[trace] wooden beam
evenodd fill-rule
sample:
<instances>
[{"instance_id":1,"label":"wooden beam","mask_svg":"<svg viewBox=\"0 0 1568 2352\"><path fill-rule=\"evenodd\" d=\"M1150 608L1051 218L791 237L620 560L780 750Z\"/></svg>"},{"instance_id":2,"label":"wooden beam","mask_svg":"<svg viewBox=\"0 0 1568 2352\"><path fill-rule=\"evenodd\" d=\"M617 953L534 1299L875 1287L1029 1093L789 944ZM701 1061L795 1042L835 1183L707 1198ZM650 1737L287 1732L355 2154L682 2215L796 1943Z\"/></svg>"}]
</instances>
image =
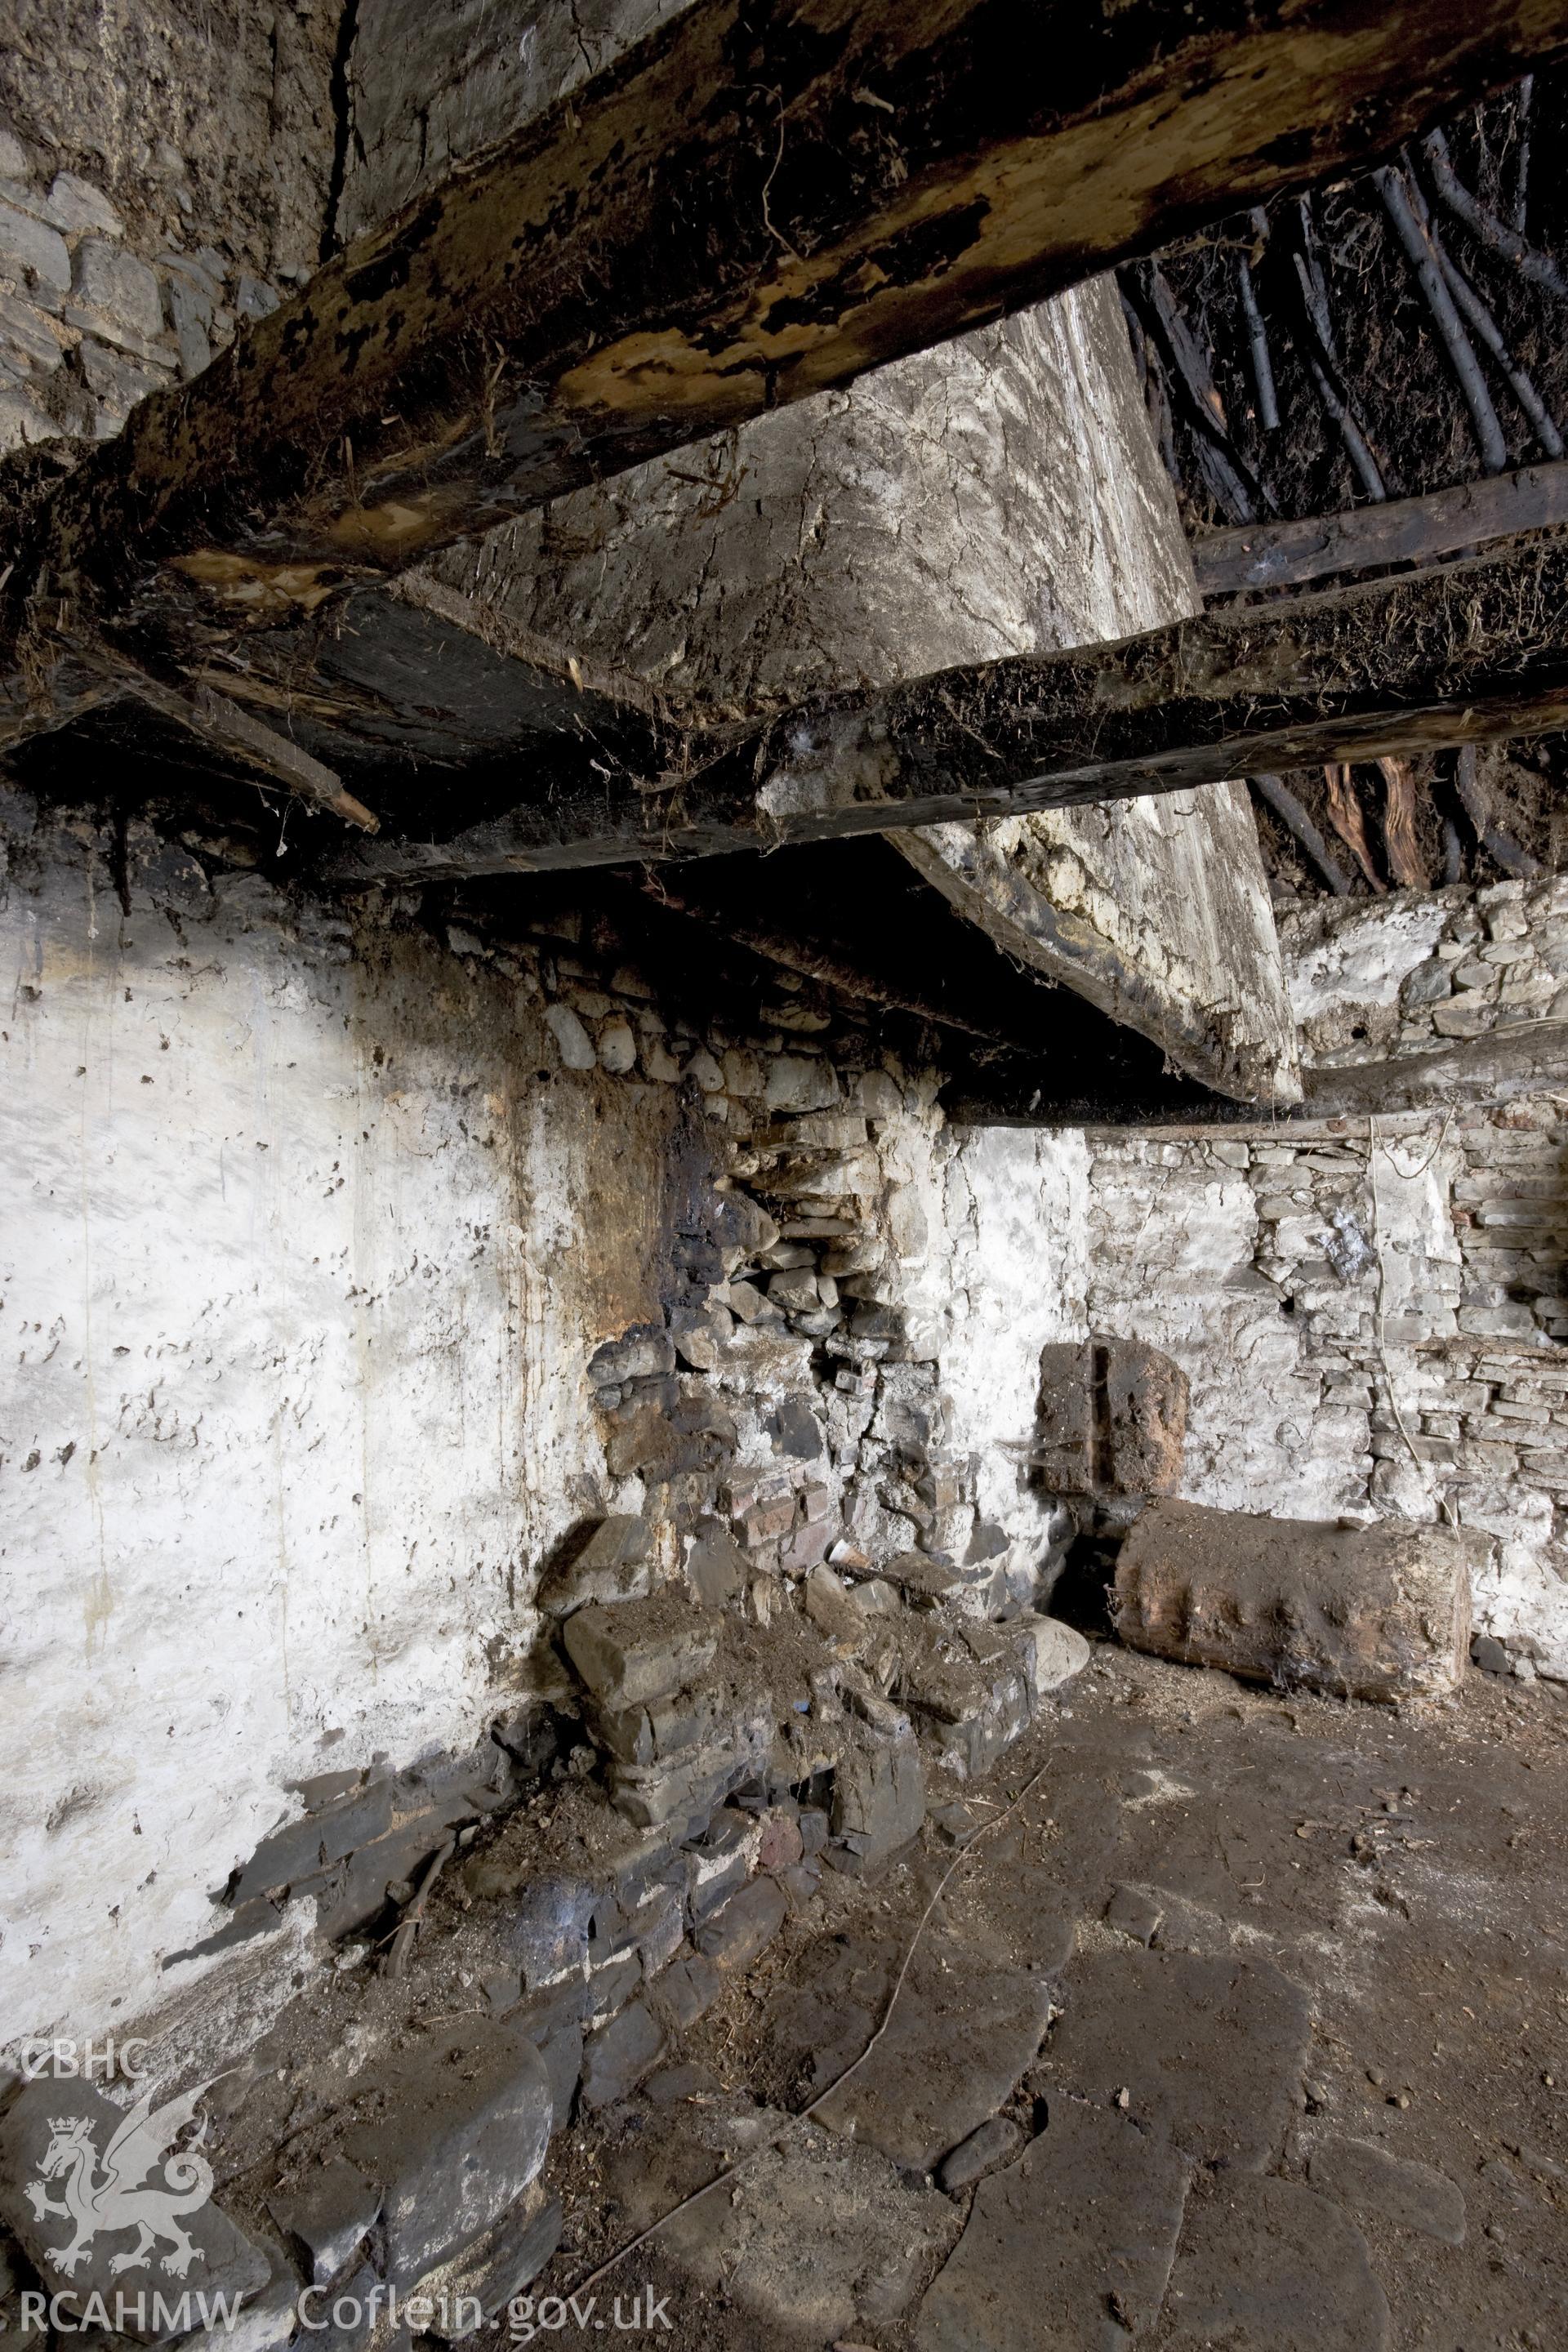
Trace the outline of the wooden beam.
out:
<instances>
[{"instance_id":1,"label":"wooden beam","mask_svg":"<svg viewBox=\"0 0 1568 2352\"><path fill-rule=\"evenodd\" d=\"M1358 1065L1319 1067L1307 1075L1302 1116L1312 1118L1388 1115L1444 1106L1500 1102L1533 1091L1558 1090L1568 1085L1568 1020L1547 1018L1520 1022L1468 1039L1447 1041L1431 1051Z\"/></svg>"},{"instance_id":2,"label":"wooden beam","mask_svg":"<svg viewBox=\"0 0 1568 2352\"><path fill-rule=\"evenodd\" d=\"M1568 460L1535 466L1424 495L1300 520L1251 525L1204 533L1193 541L1193 553L1200 592L1206 597L1298 585L1343 573L1402 562L1422 564L1481 547L1499 539L1568 523Z\"/></svg>"},{"instance_id":3,"label":"wooden beam","mask_svg":"<svg viewBox=\"0 0 1568 2352\"><path fill-rule=\"evenodd\" d=\"M946 670L870 696L843 697L796 711L707 757L697 735L666 741L667 765L634 787L595 772L586 789L579 772L446 843L385 840L345 849L321 871L347 885L682 858L1179 790L1235 776L1398 754L1555 729L1568 724L1568 540L1549 536L1509 553L1397 581L1215 612L1100 648Z\"/></svg>"},{"instance_id":4,"label":"wooden beam","mask_svg":"<svg viewBox=\"0 0 1568 2352\"><path fill-rule=\"evenodd\" d=\"M122 434L47 492L22 492L6 539L0 647L57 598L86 600L100 621L132 618L149 644L192 633L205 609L244 622L313 611L354 576L384 575L563 491L978 325L1237 207L1376 160L1467 99L1568 47L1568 0L1131 0L1090 12L1047 0L1026 28L1049 73L1022 63L1018 13L994 0L696 0L612 68L337 257L301 294L251 327L196 381L139 404Z\"/></svg>"},{"instance_id":5,"label":"wooden beam","mask_svg":"<svg viewBox=\"0 0 1568 2352\"><path fill-rule=\"evenodd\" d=\"M212 751L370 835L379 831L379 819L347 790L332 770L206 684L195 683L184 694L146 677L128 688L131 698L184 729Z\"/></svg>"}]
</instances>

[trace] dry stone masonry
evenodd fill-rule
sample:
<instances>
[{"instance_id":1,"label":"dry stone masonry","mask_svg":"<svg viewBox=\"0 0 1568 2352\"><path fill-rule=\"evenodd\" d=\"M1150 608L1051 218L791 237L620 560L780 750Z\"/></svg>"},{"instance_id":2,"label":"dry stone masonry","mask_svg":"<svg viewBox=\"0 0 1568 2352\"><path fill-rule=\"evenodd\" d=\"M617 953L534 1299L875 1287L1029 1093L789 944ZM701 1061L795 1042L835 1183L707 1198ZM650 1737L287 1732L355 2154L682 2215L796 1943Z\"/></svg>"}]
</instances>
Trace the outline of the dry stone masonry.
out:
<instances>
[{"instance_id":1,"label":"dry stone masonry","mask_svg":"<svg viewBox=\"0 0 1568 2352\"><path fill-rule=\"evenodd\" d=\"M1373 900L1325 899L1277 911L1303 1055L1319 1067L1352 1066L1394 1056L1429 1052L1446 1041L1475 1039L1520 1024L1568 1018L1568 879L1555 877L1535 882L1510 880L1479 888L1460 885L1430 894L1402 893Z\"/></svg>"}]
</instances>

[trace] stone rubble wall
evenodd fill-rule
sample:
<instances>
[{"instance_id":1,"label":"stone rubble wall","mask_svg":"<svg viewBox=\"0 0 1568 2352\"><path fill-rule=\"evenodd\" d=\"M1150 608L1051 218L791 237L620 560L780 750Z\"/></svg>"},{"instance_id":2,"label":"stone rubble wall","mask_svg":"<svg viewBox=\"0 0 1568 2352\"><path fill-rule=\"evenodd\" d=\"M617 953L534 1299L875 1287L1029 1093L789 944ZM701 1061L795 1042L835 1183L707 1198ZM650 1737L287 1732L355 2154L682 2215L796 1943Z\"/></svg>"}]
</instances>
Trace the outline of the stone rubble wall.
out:
<instances>
[{"instance_id":1,"label":"stone rubble wall","mask_svg":"<svg viewBox=\"0 0 1568 2352\"><path fill-rule=\"evenodd\" d=\"M73 443L111 436L147 393L197 374L247 319L265 315L310 278L321 257L333 165L332 67L340 10L328 0L299 0L277 9L166 0L149 9L127 0L19 0L0 54L0 453L47 442L63 457Z\"/></svg>"},{"instance_id":2,"label":"stone rubble wall","mask_svg":"<svg viewBox=\"0 0 1568 2352\"><path fill-rule=\"evenodd\" d=\"M1388 1115L1152 1134L1100 1130L1088 1137L1086 1313L1090 1326L1159 1346L1188 1372L1193 1391L1183 1495L1194 1501L1277 1516L1449 1518L1499 1538L1498 1564L1477 1591L1477 1622L1506 1638L1518 1668L1568 1674L1568 1091L1544 1087L1514 1100ZM1568 1013L1568 879L1551 878L1280 909L1281 945L1305 1070L1378 1065Z\"/></svg>"},{"instance_id":3,"label":"stone rubble wall","mask_svg":"<svg viewBox=\"0 0 1568 2352\"><path fill-rule=\"evenodd\" d=\"M1459 885L1429 894L1401 892L1371 900L1326 898L1276 912L1303 1059L1318 1067L1347 1066L1431 1051L1449 1041L1475 1039L1517 1024L1568 1017L1568 877L1531 882L1510 880L1480 888Z\"/></svg>"},{"instance_id":4,"label":"stone rubble wall","mask_svg":"<svg viewBox=\"0 0 1568 2352\"><path fill-rule=\"evenodd\" d=\"M1568 1331L1563 1268L1563 1192L1568 1098L1546 1097L1496 1108L1387 1121L1373 1139L1363 1122L1340 1121L1301 1135L1256 1129L1163 1139L1099 1136L1091 1170L1089 1324L1157 1345L1189 1373L1192 1394L1184 1495L1221 1507L1308 1517L1453 1517L1500 1538L1498 1566L1477 1590L1478 1623L1512 1637L1524 1655L1568 1675L1568 1368L1556 1341Z\"/></svg>"}]
</instances>

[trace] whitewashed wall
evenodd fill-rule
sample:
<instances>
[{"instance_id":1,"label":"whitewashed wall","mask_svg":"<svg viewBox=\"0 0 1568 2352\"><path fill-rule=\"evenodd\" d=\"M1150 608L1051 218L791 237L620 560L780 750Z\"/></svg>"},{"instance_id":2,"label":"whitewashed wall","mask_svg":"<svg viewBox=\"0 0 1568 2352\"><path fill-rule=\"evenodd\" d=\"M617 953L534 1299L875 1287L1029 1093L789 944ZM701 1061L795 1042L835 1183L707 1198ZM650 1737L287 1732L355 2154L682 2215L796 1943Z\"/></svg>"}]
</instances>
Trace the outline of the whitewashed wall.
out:
<instances>
[{"instance_id":1,"label":"whitewashed wall","mask_svg":"<svg viewBox=\"0 0 1568 2352\"><path fill-rule=\"evenodd\" d=\"M37 887L11 888L5 908L0 1286L8 1343L0 1377L0 2013L2 2039L68 2018L79 2033L140 2012L172 1990L160 1958L213 1932L210 1894L290 1806L284 1783L317 1769L470 1743L484 1731L484 1701L526 1636L533 1563L593 1495L602 1461L583 1378L587 1349L644 1310L634 1209L617 1228L613 1267L585 1226L602 1154L620 1155L636 1203L650 1089L622 1116L581 1076L533 1081L555 1057L531 1008L429 942L370 935L353 961L342 926L294 916L264 883L238 876L209 895L193 861L165 850L126 918L110 885L107 845L85 829L59 840Z\"/></svg>"}]
</instances>

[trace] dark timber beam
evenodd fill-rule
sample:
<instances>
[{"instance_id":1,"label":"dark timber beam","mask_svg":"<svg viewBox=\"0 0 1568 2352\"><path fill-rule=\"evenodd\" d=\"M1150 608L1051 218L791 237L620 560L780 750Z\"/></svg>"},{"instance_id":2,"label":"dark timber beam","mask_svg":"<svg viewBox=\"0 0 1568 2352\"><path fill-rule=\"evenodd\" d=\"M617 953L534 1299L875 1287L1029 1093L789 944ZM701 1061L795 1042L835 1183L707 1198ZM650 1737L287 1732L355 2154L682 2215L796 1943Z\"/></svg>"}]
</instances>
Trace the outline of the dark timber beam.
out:
<instances>
[{"instance_id":1,"label":"dark timber beam","mask_svg":"<svg viewBox=\"0 0 1568 2352\"><path fill-rule=\"evenodd\" d=\"M1420 751L1568 726L1568 541L1551 534L1510 553L1395 581L1208 614L1104 647L947 670L885 691L801 709L707 757L692 736L667 745L668 764L634 785L595 772L591 789L563 772L556 788L442 844L384 840L343 849L322 872L348 885L678 858L1173 791L1235 776Z\"/></svg>"},{"instance_id":2,"label":"dark timber beam","mask_svg":"<svg viewBox=\"0 0 1568 2352\"><path fill-rule=\"evenodd\" d=\"M1568 460L1538 465L1429 493L1299 520L1250 525L1203 533L1192 544L1199 591L1206 597L1299 585L1339 574L1403 562L1420 564L1479 548L1489 541L1568 523Z\"/></svg>"},{"instance_id":3,"label":"dark timber beam","mask_svg":"<svg viewBox=\"0 0 1568 2352\"><path fill-rule=\"evenodd\" d=\"M972 328L1230 211L1384 156L1458 104L1568 47L1568 0L1121 0L1116 7L998 0L697 0L613 68L347 250L194 382L140 404L122 435L14 517L0 632L58 627L82 599L140 638L143 655L189 659L201 615L258 620L315 610L350 578L386 574L552 496Z\"/></svg>"}]
</instances>

